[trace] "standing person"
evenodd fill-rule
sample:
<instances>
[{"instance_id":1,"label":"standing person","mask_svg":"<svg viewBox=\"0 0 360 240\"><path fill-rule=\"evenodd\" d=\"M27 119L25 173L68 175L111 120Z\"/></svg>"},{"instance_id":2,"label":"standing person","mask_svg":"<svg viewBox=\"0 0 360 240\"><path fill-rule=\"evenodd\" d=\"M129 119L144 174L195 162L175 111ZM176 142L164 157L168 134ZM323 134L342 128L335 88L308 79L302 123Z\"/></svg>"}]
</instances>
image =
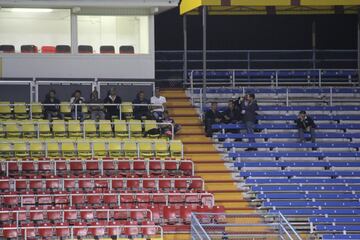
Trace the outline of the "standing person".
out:
<instances>
[{"instance_id":1,"label":"standing person","mask_svg":"<svg viewBox=\"0 0 360 240\"><path fill-rule=\"evenodd\" d=\"M256 122L256 119L258 107L257 101L255 99L255 94L251 93L247 94L242 102L241 101L240 108L240 112L242 116L242 121L244 122L247 133L248 134L254 134L254 130ZM253 137L249 137L249 142L252 143L256 141ZM258 149L254 148L249 148L245 150L248 151L255 151Z\"/></svg>"},{"instance_id":2,"label":"standing person","mask_svg":"<svg viewBox=\"0 0 360 240\"><path fill-rule=\"evenodd\" d=\"M103 110L103 106L101 105L89 105L89 110L91 114L91 119L94 120L101 120L105 119L105 114ZM101 99L99 99L97 90L95 89L94 89L90 96L90 100L89 103L92 104L100 104L102 103Z\"/></svg>"},{"instance_id":3,"label":"standing person","mask_svg":"<svg viewBox=\"0 0 360 240\"><path fill-rule=\"evenodd\" d=\"M54 118L64 119L61 113L60 112L60 106L57 104L60 104L60 101L57 97L56 99L56 94L55 90L50 90L48 94L46 96L44 102L43 100L44 108L44 116L50 121ZM47 104L55 104L53 105L45 105Z\"/></svg>"},{"instance_id":4,"label":"standing person","mask_svg":"<svg viewBox=\"0 0 360 240\"><path fill-rule=\"evenodd\" d=\"M309 117L305 111L300 111L298 117L295 121L296 125L298 129L299 141L300 142L302 143L305 142L304 133L310 133L311 138L311 142L315 143L315 131L316 125L312 118L310 116Z\"/></svg>"},{"instance_id":5,"label":"standing person","mask_svg":"<svg viewBox=\"0 0 360 240\"><path fill-rule=\"evenodd\" d=\"M70 100L70 103L72 106L71 110L72 116L73 119L76 120L75 115L76 115L79 120L82 121L84 120L84 115L82 111L82 107L81 105L77 105L77 107L75 107L75 104L82 104L86 101L85 100L81 95L81 91L80 90L76 90ZM75 113L76 111L76 114Z\"/></svg>"},{"instance_id":6,"label":"standing person","mask_svg":"<svg viewBox=\"0 0 360 240\"><path fill-rule=\"evenodd\" d=\"M149 118L149 106L135 106L133 107L134 113L134 118L138 120L144 120ZM143 91L139 91L132 103L135 104L150 104L150 102L149 100L145 98L145 95Z\"/></svg>"},{"instance_id":7,"label":"standing person","mask_svg":"<svg viewBox=\"0 0 360 240\"><path fill-rule=\"evenodd\" d=\"M214 103L211 103L211 107L205 114L205 128L206 136L208 137L212 137L213 134L212 125L217 123L221 123L221 122L223 118L222 114L218 111L218 106L216 102L212 102Z\"/></svg>"},{"instance_id":8,"label":"standing person","mask_svg":"<svg viewBox=\"0 0 360 240\"><path fill-rule=\"evenodd\" d=\"M109 91L108 96L104 99L104 103L107 104L121 104L122 102L122 98L117 95L116 90L113 86ZM119 118L119 106L105 106L106 112L106 119L111 120L115 117L118 118Z\"/></svg>"},{"instance_id":9,"label":"standing person","mask_svg":"<svg viewBox=\"0 0 360 240\"><path fill-rule=\"evenodd\" d=\"M157 88L155 90L155 96L151 97L150 101L152 105L153 104L159 105L161 106L153 106L152 109L152 114L155 119L155 120L160 121L164 118L164 112L166 109L166 98L160 95L160 90L161 89Z\"/></svg>"}]
</instances>

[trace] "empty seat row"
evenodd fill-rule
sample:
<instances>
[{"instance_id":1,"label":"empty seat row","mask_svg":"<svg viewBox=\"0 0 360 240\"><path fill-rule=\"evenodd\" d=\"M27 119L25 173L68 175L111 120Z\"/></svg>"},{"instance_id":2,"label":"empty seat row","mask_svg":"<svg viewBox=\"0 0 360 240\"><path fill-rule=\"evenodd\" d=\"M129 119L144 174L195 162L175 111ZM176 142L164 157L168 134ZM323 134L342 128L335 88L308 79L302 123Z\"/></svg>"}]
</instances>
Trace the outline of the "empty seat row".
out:
<instances>
[{"instance_id":1,"label":"empty seat row","mask_svg":"<svg viewBox=\"0 0 360 240\"><path fill-rule=\"evenodd\" d=\"M321 142L313 143L309 142L309 143L287 142L260 142L256 143L242 142L233 142L231 143L225 143L224 142L223 147L227 149L236 148L268 148L272 149L281 148L350 148L359 149L360 147L360 142Z\"/></svg>"},{"instance_id":2,"label":"empty seat row","mask_svg":"<svg viewBox=\"0 0 360 240\"><path fill-rule=\"evenodd\" d=\"M2 229L2 237L8 239L32 239L34 238L47 239L55 237L58 239L86 239L89 237L93 237L97 238L102 237L106 237L123 240L133 239L142 240L150 239L151 240L162 240L163 232L162 228L156 225L152 222L147 222L142 225L139 225L135 222L129 221L125 222L117 221L99 221L101 222L83 223L77 223L73 225L62 223L55 224L45 223L35 227L34 224L26 224L19 226L15 224L4 225Z\"/></svg>"},{"instance_id":3,"label":"empty seat row","mask_svg":"<svg viewBox=\"0 0 360 240\"><path fill-rule=\"evenodd\" d=\"M159 205L189 205L198 206L202 205L209 206L214 206L214 199L213 195L209 193L175 192L143 192L129 193L107 192L103 192L95 191L91 193L78 191L73 193L65 192L28 192L19 194L17 193L7 193L7 195L0 195L0 201L3 207L9 207L38 206L69 206L84 207L86 206L91 207L98 206L113 207L120 206L129 207L135 204L139 207L150 204Z\"/></svg>"},{"instance_id":4,"label":"empty seat row","mask_svg":"<svg viewBox=\"0 0 360 240\"><path fill-rule=\"evenodd\" d=\"M228 154L230 158L242 158L240 157L247 158L355 158L360 157L360 152L340 152L335 151L331 152L289 152L285 151L277 152L267 152L263 151L265 152L231 152Z\"/></svg>"},{"instance_id":5,"label":"empty seat row","mask_svg":"<svg viewBox=\"0 0 360 240\"><path fill-rule=\"evenodd\" d=\"M271 161L259 161L255 162L251 161L253 162L238 162L234 163L234 166L240 169L245 168L275 168L273 167L280 168L287 168L291 167L298 168L318 167L325 168L330 168L334 167L345 168L347 167L352 168L360 168L360 162L356 161L280 161L275 161L277 162Z\"/></svg>"},{"instance_id":6,"label":"empty seat row","mask_svg":"<svg viewBox=\"0 0 360 240\"><path fill-rule=\"evenodd\" d=\"M78 177L74 176L69 176L65 178L60 178L55 176L44 179L35 176L29 179L20 178L14 179L8 179L4 178L0 179L0 192L10 192L15 191L19 192L34 191L43 191L47 190L56 191L83 191L106 190L129 191L182 191L180 192L197 191L199 192L204 190L204 184L202 178L192 178L188 177L174 178L125 178L121 177L113 178L99 176L93 177L87 175Z\"/></svg>"},{"instance_id":7,"label":"empty seat row","mask_svg":"<svg viewBox=\"0 0 360 240\"><path fill-rule=\"evenodd\" d=\"M71 47L68 45L57 45L55 46L42 46L41 49L41 53L71 53ZM37 46L33 45L22 45L21 48L21 53L38 53L39 51ZM89 45L79 45L78 48L78 53L83 54L90 54L94 53L93 47ZM119 46L119 53L122 54L133 54L135 53L134 48L133 46L129 45ZM107 46L100 46L100 53L103 54L115 53L115 47L110 45L105 45ZM7 53L15 53L15 46L13 45L0 45L0 52Z\"/></svg>"},{"instance_id":8,"label":"empty seat row","mask_svg":"<svg viewBox=\"0 0 360 240\"><path fill-rule=\"evenodd\" d=\"M240 177L246 178L249 177L303 177L334 177L332 178L341 177L356 177L360 175L360 171L350 171L352 170L344 171L318 171L314 170L294 171L267 171L260 170L256 171L244 171L240 172Z\"/></svg>"},{"instance_id":9,"label":"empty seat row","mask_svg":"<svg viewBox=\"0 0 360 240\"><path fill-rule=\"evenodd\" d=\"M345 130L349 129L354 130L359 130L360 128L360 124L338 124L334 123L336 124L317 124L316 128L318 129L325 130ZM295 124L280 124L282 123L276 124L263 123L261 124L257 124L255 125L255 129L264 130L274 129L279 130L293 130L298 128ZM245 125L243 124L215 124L211 126L213 130L223 130L234 129L246 129Z\"/></svg>"},{"instance_id":10,"label":"empty seat row","mask_svg":"<svg viewBox=\"0 0 360 240\"><path fill-rule=\"evenodd\" d=\"M146 140L110 141L89 141L83 140L77 141L71 141L65 140L63 141L48 141L18 142L0 143L0 157L5 158L27 158L31 157L35 158L52 157L80 157L87 158L96 156L101 157L120 157L124 156L129 157L144 157L148 158L155 157L183 157L183 146L180 141L176 140L168 142L163 140Z\"/></svg>"},{"instance_id":11,"label":"empty seat row","mask_svg":"<svg viewBox=\"0 0 360 240\"><path fill-rule=\"evenodd\" d=\"M1 163L1 175L13 177L16 176L61 176L87 174L113 176L142 176L151 175L155 176L162 175L166 175L173 176L178 175L193 176L194 172L193 162L187 159L183 160L165 159L166 160L152 159L148 160L138 159L133 160L125 159L105 159L83 160L70 160L71 161L63 160L46 160L34 161L30 160L26 161L7 161Z\"/></svg>"},{"instance_id":12,"label":"empty seat row","mask_svg":"<svg viewBox=\"0 0 360 240\"><path fill-rule=\"evenodd\" d=\"M29 209L24 208L10 209L0 209L0 224L19 224L32 222L34 224L47 222L48 223L60 223L60 222L72 224L83 221L85 222L106 220L107 221L114 221L121 220L134 221L138 223L141 223L145 221L152 221L152 213L150 209L142 209L138 208L130 209L120 207L111 209L103 208L97 208L93 209L87 207L78 209L70 207L65 208L53 207L48 208L36 207L32 207Z\"/></svg>"},{"instance_id":13,"label":"empty seat row","mask_svg":"<svg viewBox=\"0 0 360 240\"><path fill-rule=\"evenodd\" d=\"M107 120L93 121L95 120L86 120L82 122L78 120L71 120L67 121L61 120L54 120L50 122L46 120L24 120L15 122L11 120L8 120L0 123L0 138L78 138L94 138L103 137L107 138L111 137L122 138L140 138L145 137L156 138L163 137L159 130L155 133L149 133L149 130L163 128L163 127L172 129L173 124L158 123L154 120L144 120L146 121L134 120L127 121L123 120L114 120L114 122Z\"/></svg>"}]
</instances>

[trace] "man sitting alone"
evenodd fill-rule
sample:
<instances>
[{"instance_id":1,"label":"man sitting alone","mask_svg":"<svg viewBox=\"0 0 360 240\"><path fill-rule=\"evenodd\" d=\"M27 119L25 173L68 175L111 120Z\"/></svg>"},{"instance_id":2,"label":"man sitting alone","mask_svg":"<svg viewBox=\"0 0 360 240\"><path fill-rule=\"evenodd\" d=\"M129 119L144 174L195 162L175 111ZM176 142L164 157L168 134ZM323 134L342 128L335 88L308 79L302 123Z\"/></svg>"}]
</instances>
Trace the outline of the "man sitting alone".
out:
<instances>
[{"instance_id":1,"label":"man sitting alone","mask_svg":"<svg viewBox=\"0 0 360 240\"><path fill-rule=\"evenodd\" d=\"M298 129L299 138L299 142L301 142L301 143L305 142L304 133L310 133L311 138L311 142L315 142L315 130L316 126L313 120L310 116L307 115L305 111L300 111L298 117L295 121L296 125Z\"/></svg>"}]
</instances>

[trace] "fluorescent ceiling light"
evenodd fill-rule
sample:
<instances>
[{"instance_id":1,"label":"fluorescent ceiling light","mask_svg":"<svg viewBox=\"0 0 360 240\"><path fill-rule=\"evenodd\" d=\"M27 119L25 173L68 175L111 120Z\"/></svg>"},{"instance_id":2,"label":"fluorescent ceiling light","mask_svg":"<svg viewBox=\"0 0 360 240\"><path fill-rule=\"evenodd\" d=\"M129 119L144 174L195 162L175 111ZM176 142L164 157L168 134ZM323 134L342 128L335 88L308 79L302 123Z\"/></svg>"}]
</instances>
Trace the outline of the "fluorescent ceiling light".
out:
<instances>
[{"instance_id":1,"label":"fluorescent ceiling light","mask_svg":"<svg viewBox=\"0 0 360 240\"><path fill-rule=\"evenodd\" d=\"M53 9L37 8L11 8L10 10L11 12L20 13L48 13L53 12Z\"/></svg>"}]
</instances>

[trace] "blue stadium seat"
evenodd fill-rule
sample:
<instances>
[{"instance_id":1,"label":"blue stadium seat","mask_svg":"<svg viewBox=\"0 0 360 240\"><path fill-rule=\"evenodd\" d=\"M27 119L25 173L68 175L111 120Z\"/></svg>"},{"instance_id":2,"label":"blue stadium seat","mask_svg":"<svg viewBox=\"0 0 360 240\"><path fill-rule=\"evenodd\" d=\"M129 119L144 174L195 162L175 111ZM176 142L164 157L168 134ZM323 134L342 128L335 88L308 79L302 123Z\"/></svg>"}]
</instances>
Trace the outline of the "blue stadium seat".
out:
<instances>
[{"instance_id":1,"label":"blue stadium seat","mask_svg":"<svg viewBox=\"0 0 360 240\"><path fill-rule=\"evenodd\" d=\"M278 210L269 210L269 213L275 213L280 212L284 215L286 216L291 215L307 215L305 216L314 215L327 215L331 216L336 215L343 215L341 216L348 215L359 215L360 213L360 209L298 209L280 209Z\"/></svg>"},{"instance_id":2,"label":"blue stadium seat","mask_svg":"<svg viewBox=\"0 0 360 240\"><path fill-rule=\"evenodd\" d=\"M287 162L289 161L283 162L270 162L266 161L268 162L238 162L234 163L234 166L239 168L248 167L254 168L255 167L283 167L281 168L288 167L360 167L360 162L348 162L332 161L328 162L320 161L313 162L307 161Z\"/></svg>"},{"instance_id":3,"label":"blue stadium seat","mask_svg":"<svg viewBox=\"0 0 360 240\"><path fill-rule=\"evenodd\" d=\"M249 185L252 184L296 184L296 185L300 184L304 185L305 184L341 184L345 183L350 184L360 184L360 179L352 178L341 178L331 179L311 178L294 178L290 179L278 178L262 178L258 179L254 178L247 178L249 179L245 179L245 184Z\"/></svg>"},{"instance_id":4,"label":"blue stadium seat","mask_svg":"<svg viewBox=\"0 0 360 240\"><path fill-rule=\"evenodd\" d=\"M239 133L233 134L235 133L230 133L228 134L214 134L215 139L216 138L223 139L231 138L229 139L241 139L245 138L246 139L250 137L251 138L264 139L274 138L279 139L297 139L299 134L295 133L267 133L251 134ZM359 138L359 133L320 133L322 132L316 133L316 139L326 138L337 139L335 138L342 139L348 139ZM305 139L310 137L310 135L308 134L304 134Z\"/></svg>"},{"instance_id":5,"label":"blue stadium seat","mask_svg":"<svg viewBox=\"0 0 360 240\"><path fill-rule=\"evenodd\" d=\"M254 152L248 151L250 152L231 152L228 154L230 158L246 157L247 158L255 157L260 158L260 157L265 158L271 158L290 157L292 158L303 157L323 158L328 157L360 157L360 152L307 152L258 152Z\"/></svg>"},{"instance_id":6,"label":"blue stadium seat","mask_svg":"<svg viewBox=\"0 0 360 240\"><path fill-rule=\"evenodd\" d=\"M360 230L360 225L316 225L315 228L316 231L322 232L326 232L335 231L333 232L342 231L355 232L359 232Z\"/></svg>"},{"instance_id":7,"label":"blue stadium seat","mask_svg":"<svg viewBox=\"0 0 360 240\"><path fill-rule=\"evenodd\" d=\"M261 185L259 186L251 186L251 191L256 192L309 192L332 192L330 191L337 192L343 192L360 191L360 186L358 185L351 186L343 185L325 185L319 186L315 185L307 186L309 185L304 186L288 185L277 186L271 185L267 185L263 186Z\"/></svg>"},{"instance_id":8,"label":"blue stadium seat","mask_svg":"<svg viewBox=\"0 0 360 240\"><path fill-rule=\"evenodd\" d=\"M316 208L320 208L318 207L325 208L360 208L360 202L356 201L304 201L280 201L270 200L272 201L265 202L263 203L263 207L268 208L274 208L272 207L281 208L310 208L308 207Z\"/></svg>"},{"instance_id":9,"label":"blue stadium seat","mask_svg":"<svg viewBox=\"0 0 360 240\"><path fill-rule=\"evenodd\" d=\"M322 234L322 239L325 240L341 240L354 239L352 240L356 239L360 239L360 234L333 234L335 235L329 234L324 234L323 236Z\"/></svg>"},{"instance_id":10,"label":"blue stadium seat","mask_svg":"<svg viewBox=\"0 0 360 240\"><path fill-rule=\"evenodd\" d=\"M310 193L306 194L300 193L287 193L281 192L279 193L275 193L257 194L257 198L262 199L293 199L297 200L306 199L340 199L359 199L360 195L359 194L347 193L340 194L332 193Z\"/></svg>"},{"instance_id":11,"label":"blue stadium seat","mask_svg":"<svg viewBox=\"0 0 360 240\"><path fill-rule=\"evenodd\" d=\"M301 177L299 176L306 177L343 177L358 176L360 175L360 171L242 171L244 172L240 172L240 177L296 177L294 176Z\"/></svg>"}]
</instances>

